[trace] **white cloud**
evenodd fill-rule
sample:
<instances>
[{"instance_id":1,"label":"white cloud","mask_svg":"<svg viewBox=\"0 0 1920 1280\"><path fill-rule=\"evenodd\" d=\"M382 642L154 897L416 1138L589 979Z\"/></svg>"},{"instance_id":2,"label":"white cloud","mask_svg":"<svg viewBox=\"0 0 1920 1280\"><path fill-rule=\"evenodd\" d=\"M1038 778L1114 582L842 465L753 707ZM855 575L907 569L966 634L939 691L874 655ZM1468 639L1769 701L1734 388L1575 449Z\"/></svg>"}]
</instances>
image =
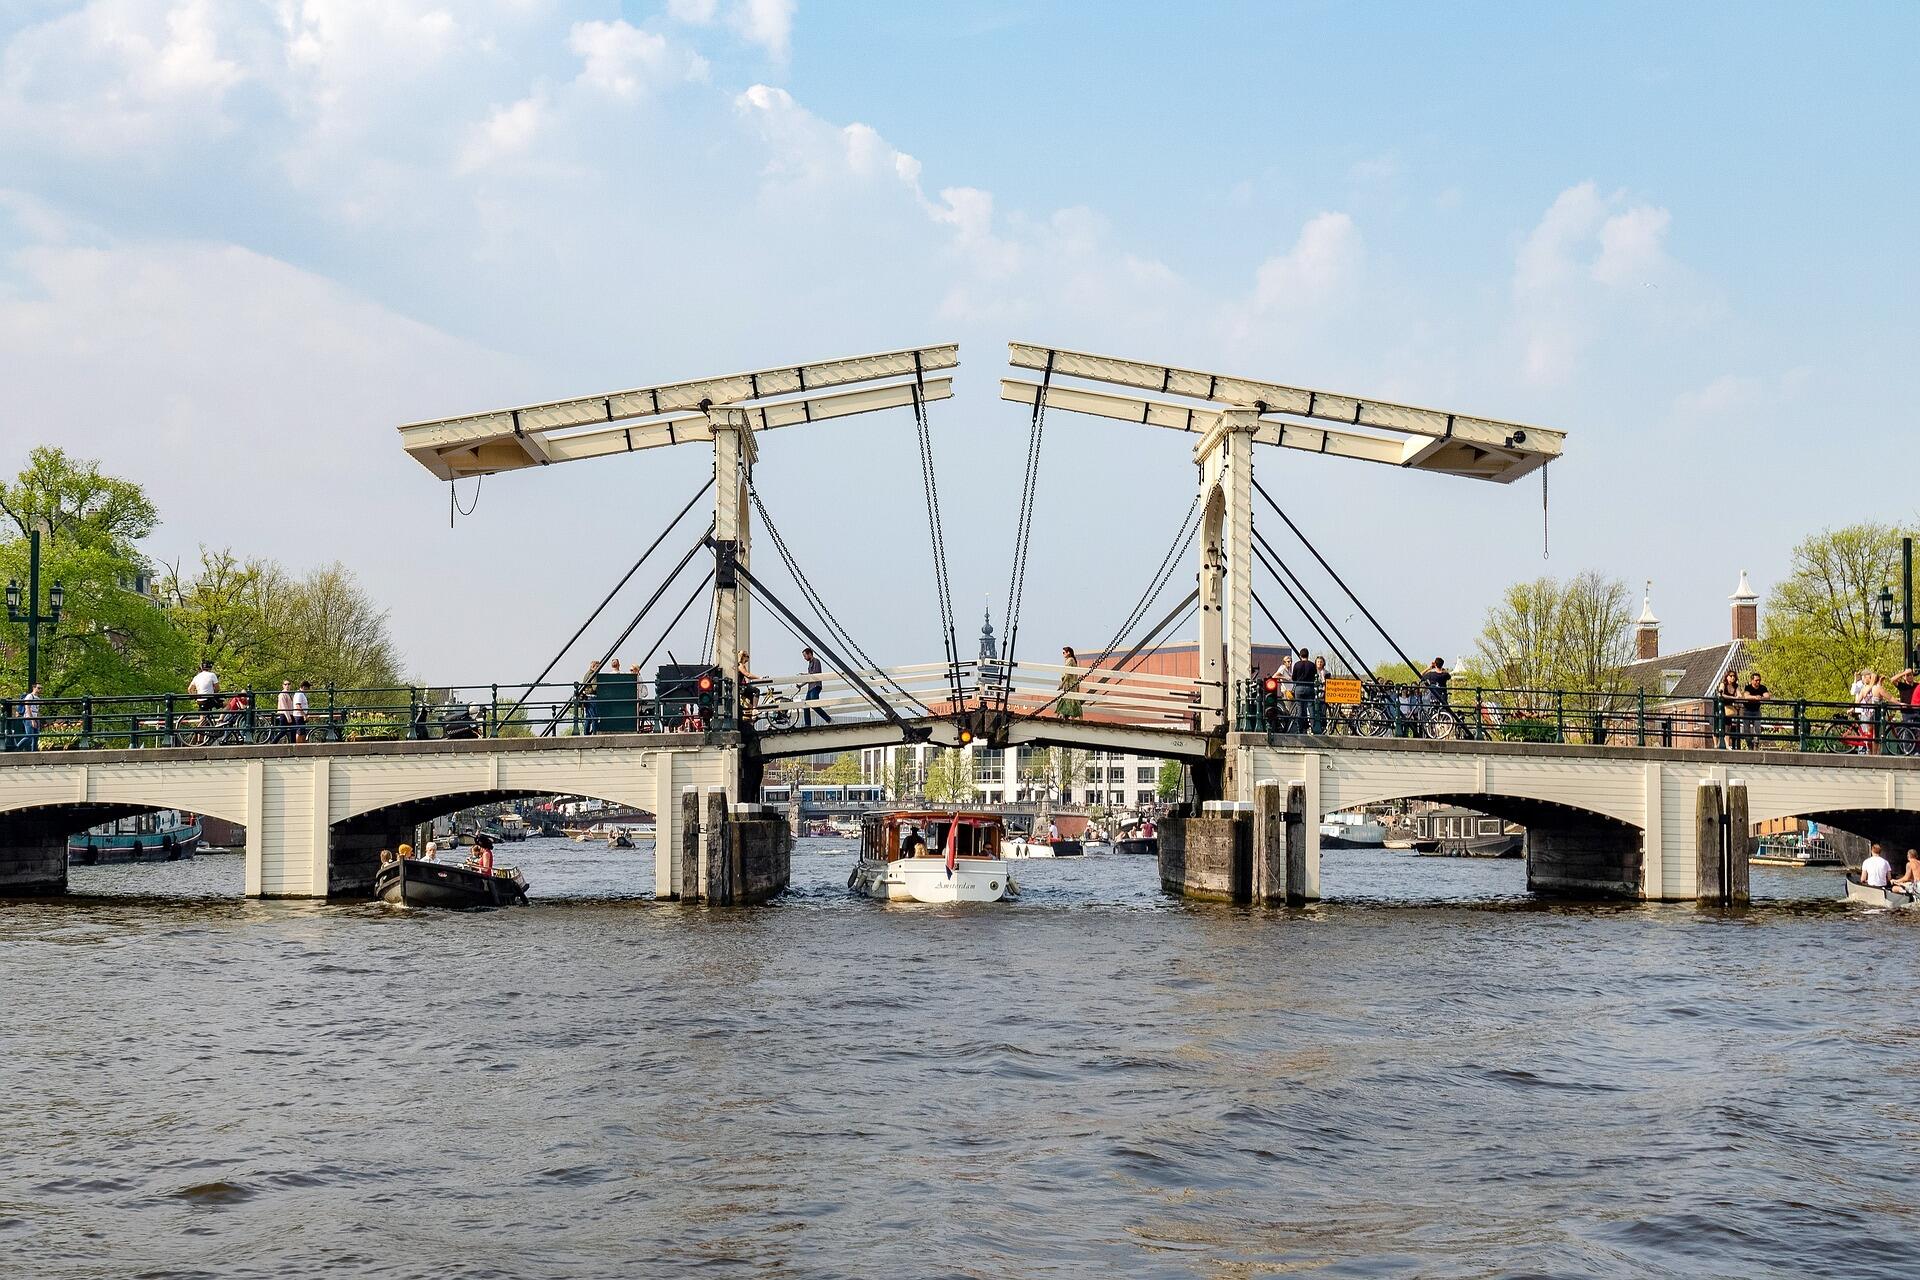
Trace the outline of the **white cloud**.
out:
<instances>
[{"instance_id":1,"label":"white cloud","mask_svg":"<svg viewBox=\"0 0 1920 1280\"><path fill-rule=\"evenodd\" d=\"M1578 367L1588 349L1617 325L1678 315L1687 305L1677 294L1682 279L1664 250L1671 217L1666 208L1630 203L1624 191L1603 196L1591 180L1562 190L1526 238L1516 254L1512 293L1521 347L1521 370L1528 381L1546 386L1566 381ZM1657 304L1644 295L1668 289Z\"/></svg>"},{"instance_id":2,"label":"white cloud","mask_svg":"<svg viewBox=\"0 0 1920 1280\"><path fill-rule=\"evenodd\" d=\"M459 168L464 172L474 172L525 154L533 145L549 118L550 108L541 96L535 95L494 110L485 123L477 128L462 153Z\"/></svg>"},{"instance_id":3,"label":"white cloud","mask_svg":"<svg viewBox=\"0 0 1920 1280\"><path fill-rule=\"evenodd\" d=\"M729 24L747 40L762 47L768 55L776 59L785 59L788 53L793 19L796 5L795 0L737 0L729 12Z\"/></svg>"},{"instance_id":4,"label":"white cloud","mask_svg":"<svg viewBox=\"0 0 1920 1280\"><path fill-rule=\"evenodd\" d=\"M13 133L16 142L99 153L144 148L232 127L225 113L226 96L249 75L222 37L218 12L212 0L182 0L168 5L147 0L93 0L77 10L19 30L0 53L0 137Z\"/></svg>"},{"instance_id":5,"label":"white cloud","mask_svg":"<svg viewBox=\"0 0 1920 1280\"><path fill-rule=\"evenodd\" d=\"M705 79L709 66L703 58L678 48L663 36L639 29L618 20L575 23L569 34L569 49L583 60L579 83L628 100L668 82Z\"/></svg>"},{"instance_id":6,"label":"white cloud","mask_svg":"<svg viewBox=\"0 0 1920 1280\"><path fill-rule=\"evenodd\" d=\"M718 0L668 0L668 14L677 21L694 25L707 25L712 23L715 18L718 6Z\"/></svg>"},{"instance_id":7,"label":"white cloud","mask_svg":"<svg viewBox=\"0 0 1920 1280\"><path fill-rule=\"evenodd\" d=\"M1320 305L1352 281L1365 257L1361 237L1350 216L1343 212L1323 212L1310 219L1302 228L1289 252L1268 259L1257 268L1253 302L1257 310Z\"/></svg>"}]
</instances>

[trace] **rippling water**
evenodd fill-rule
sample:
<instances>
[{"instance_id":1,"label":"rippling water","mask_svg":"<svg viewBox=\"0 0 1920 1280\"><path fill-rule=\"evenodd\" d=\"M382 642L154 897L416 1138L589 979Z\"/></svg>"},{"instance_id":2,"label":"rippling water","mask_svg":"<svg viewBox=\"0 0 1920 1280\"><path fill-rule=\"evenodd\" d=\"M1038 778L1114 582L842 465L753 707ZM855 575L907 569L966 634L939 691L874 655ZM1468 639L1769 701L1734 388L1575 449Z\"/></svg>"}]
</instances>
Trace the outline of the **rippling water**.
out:
<instances>
[{"instance_id":1,"label":"rippling water","mask_svg":"<svg viewBox=\"0 0 1920 1280\"><path fill-rule=\"evenodd\" d=\"M1678 906L1542 907L1526 902L1521 865L1330 852L1320 907L1268 913L1167 901L1146 858L1028 864L1020 903L992 908L895 908L847 897L848 845L802 841L793 893L771 909L713 910L646 903L652 855L536 840L513 850L535 886L532 909L468 916L352 904L245 903L238 857L75 871L68 901L0 905L1 1254L10 1273L39 1276L640 1276L695 1269L713 1276L1840 1275L1920 1274L1913 1103L1920 1080L1915 920L1834 908L1835 875L1755 869L1767 905L1728 915Z\"/></svg>"}]
</instances>

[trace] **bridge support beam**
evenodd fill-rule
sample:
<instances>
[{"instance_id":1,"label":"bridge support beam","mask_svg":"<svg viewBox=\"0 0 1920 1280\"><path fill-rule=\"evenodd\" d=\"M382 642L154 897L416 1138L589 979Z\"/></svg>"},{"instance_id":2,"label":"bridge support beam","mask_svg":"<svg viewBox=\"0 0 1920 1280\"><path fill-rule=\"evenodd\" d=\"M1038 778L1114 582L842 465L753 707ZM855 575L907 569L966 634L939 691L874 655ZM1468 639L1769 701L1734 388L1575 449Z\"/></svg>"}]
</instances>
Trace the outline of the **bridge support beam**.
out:
<instances>
[{"instance_id":1,"label":"bridge support beam","mask_svg":"<svg viewBox=\"0 0 1920 1280\"><path fill-rule=\"evenodd\" d=\"M715 541L731 550L736 565L750 568L751 521L748 483L757 448L746 410L716 408L708 411L714 446L715 488ZM714 665L737 687L739 653L750 649L750 595L729 564L716 565L715 602Z\"/></svg>"},{"instance_id":2,"label":"bridge support beam","mask_svg":"<svg viewBox=\"0 0 1920 1280\"><path fill-rule=\"evenodd\" d=\"M1235 683L1250 676L1252 667L1252 449L1260 418L1256 410L1228 410L1198 443L1193 455L1201 470L1202 516L1199 617L1200 729L1205 733L1221 730L1233 716L1231 701Z\"/></svg>"},{"instance_id":3,"label":"bridge support beam","mask_svg":"<svg viewBox=\"0 0 1920 1280\"><path fill-rule=\"evenodd\" d=\"M1241 801L1204 801L1199 816L1187 816L1178 810L1159 824L1159 869L1164 892L1202 901L1245 903L1255 901L1254 806Z\"/></svg>"}]
</instances>

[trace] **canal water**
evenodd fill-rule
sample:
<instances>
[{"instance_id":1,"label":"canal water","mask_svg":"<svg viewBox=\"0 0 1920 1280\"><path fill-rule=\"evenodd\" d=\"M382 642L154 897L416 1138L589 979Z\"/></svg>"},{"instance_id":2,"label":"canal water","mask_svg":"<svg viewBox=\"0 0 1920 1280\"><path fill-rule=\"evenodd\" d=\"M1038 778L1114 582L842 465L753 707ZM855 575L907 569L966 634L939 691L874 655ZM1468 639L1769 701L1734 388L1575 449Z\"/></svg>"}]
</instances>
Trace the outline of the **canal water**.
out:
<instances>
[{"instance_id":1,"label":"canal water","mask_svg":"<svg viewBox=\"0 0 1920 1280\"><path fill-rule=\"evenodd\" d=\"M1836 875L1755 869L1763 906L1732 914L1672 906L1545 907L1527 901L1521 864L1328 852L1319 907L1273 912L1181 904L1159 895L1152 861L1111 856L1022 866L1023 900L995 908L894 908L846 896L849 844L801 841L792 893L771 909L713 910L647 903L652 854L537 840L510 849L532 880L536 906L488 915L412 912L371 904L246 903L238 857L74 871L67 901L0 904L1 1257L9 1274L56 1277L519 1276L1043 1277L1920 1275L1920 920L1835 907Z\"/></svg>"}]
</instances>

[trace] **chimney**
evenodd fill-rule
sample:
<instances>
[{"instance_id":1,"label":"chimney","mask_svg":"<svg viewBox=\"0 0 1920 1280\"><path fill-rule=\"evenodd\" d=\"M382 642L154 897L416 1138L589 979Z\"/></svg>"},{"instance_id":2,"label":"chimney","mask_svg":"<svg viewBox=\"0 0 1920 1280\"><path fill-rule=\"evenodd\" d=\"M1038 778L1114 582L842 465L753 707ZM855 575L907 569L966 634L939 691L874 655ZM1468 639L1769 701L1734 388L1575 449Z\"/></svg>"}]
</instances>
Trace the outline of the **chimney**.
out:
<instances>
[{"instance_id":1,"label":"chimney","mask_svg":"<svg viewBox=\"0 0 1920 1280\"><path fill-rule=\"evenodd\" d=\"M1759 598L1750 585L1747 574L1743 568L1736 591L1730 596L1732 620L1731 637L1734 641L1751 641L1757 639L1757 617Z\"/></svg>"},{"instance_id":2,"label":"chimney","mask_svg":"<svg viewBox=\"0 0 1920 1280\"><path fill-rule=\"evenodd\" d=\"M1641 662L1659 657L1659 621L1650 608L1650 580L1646 585L1646 594L1643 600L1643 611L1635 625L1636 660Z\"/></svg>"}]
</instances>

